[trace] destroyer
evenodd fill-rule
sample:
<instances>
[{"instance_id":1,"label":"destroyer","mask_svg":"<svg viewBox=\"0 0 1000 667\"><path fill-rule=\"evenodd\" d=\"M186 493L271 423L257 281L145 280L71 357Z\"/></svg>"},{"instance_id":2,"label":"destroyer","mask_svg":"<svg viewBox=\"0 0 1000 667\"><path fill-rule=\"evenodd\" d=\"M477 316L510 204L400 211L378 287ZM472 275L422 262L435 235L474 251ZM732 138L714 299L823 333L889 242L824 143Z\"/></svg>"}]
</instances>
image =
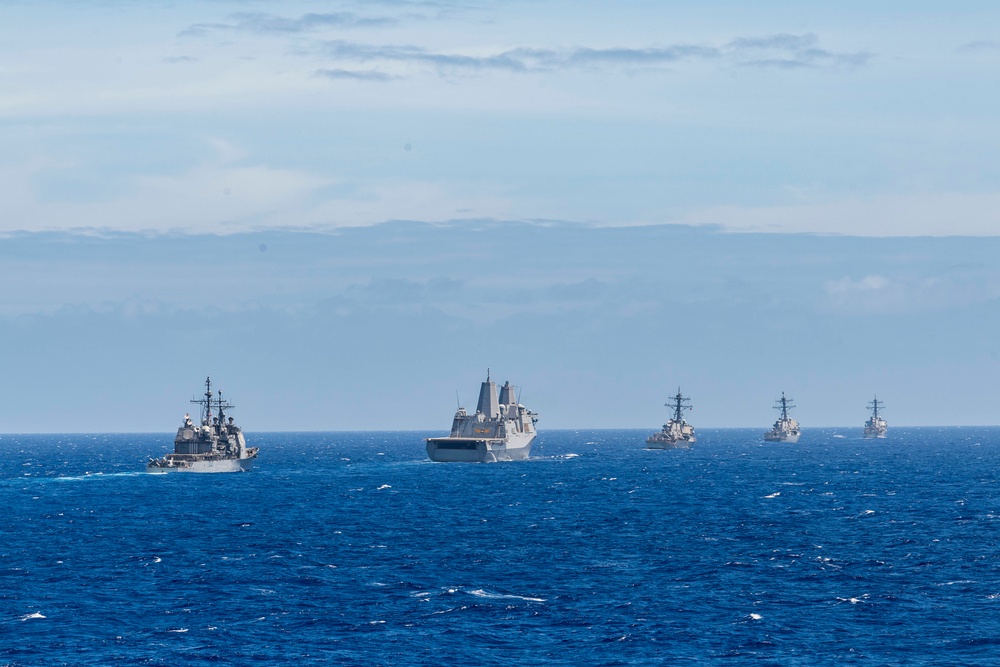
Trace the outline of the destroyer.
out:
<instances>
[{"instance_id":1,"label":"destroyer","mask_svg":"<svg viewBox=\"0 0 1000 667\"><path fill-rule=\"evenodd\" d=\"M774 423L773 428L764 435L764 441L786 442L797 443L800 436L800 428L798 422L789 416L788 409L796 407L791 404L792 399L786 399L783 392L781 398L776 402L775 409L781 410L781 417Z\"/></svg>"},{"instance_id":2,"label":"destroyer","mask_svg":"<svg viewBox=\"0 0 1000 667\"><path fill-rule=\"evenodd\" d=\"M691 443L695 443L694 428L685 421L682 416L683 410L691 410L692 406L683 404L690 399L683 397L679 387L677 394L671 398L671 402L664 405L672 409L672 416L663 426L662 430L649 436L646 441L648 449L690 448Z\"/></svg>"},{"instance_id":3,"label":"destroyer","mask_svg":"<svg viewBox=\"0 0 1000 667\"><path fill-rule=\"evenodd\" d=\"M220 390L214 403L210 379L206 377L204 398L190 401L201 406L201 424L196 426L189 414L185 414L182 426L178 429L174 443L174 452L158 459L151 459L146 468L147 472L161 473L170 472L234 472L249 471L258 453L258 448L246 446L243 433L231 417L226 418L226 411L236 407L224 400ZM216 412L213 416L213 407Z\"/></svg>"},{"instance_id":4,"label":"destroyer","mask_svg":"<svg viewBox=\"0 0 1000 667\"><path fill-rule=\"evenodd\" d=\"M872 411L872 416L865 422L864 429L864 438L885 438L887 431L887 422L879 415L879 409L884 406L884 402L878 400L876 395L872 402L868 404L868 408Z\"/></svg>"},{"instance_id":5,"label":"destroyer","mask_svg":"<svg viewBox=\"0 0 1000 667\"><path fill-rule=\"evenodd\" d=\"M535 425L539 416L517 403L513 385L506 381L501 388L498 399L496 384L491 379L488 371L487 380L482 383L476 413L470 416L461 405L455 414L450 435L442 438L430 438L426 440L426 448L429 458L436 462L492 462L528 459L531 444L536 435Z\"/></svg>"}]
</instances>

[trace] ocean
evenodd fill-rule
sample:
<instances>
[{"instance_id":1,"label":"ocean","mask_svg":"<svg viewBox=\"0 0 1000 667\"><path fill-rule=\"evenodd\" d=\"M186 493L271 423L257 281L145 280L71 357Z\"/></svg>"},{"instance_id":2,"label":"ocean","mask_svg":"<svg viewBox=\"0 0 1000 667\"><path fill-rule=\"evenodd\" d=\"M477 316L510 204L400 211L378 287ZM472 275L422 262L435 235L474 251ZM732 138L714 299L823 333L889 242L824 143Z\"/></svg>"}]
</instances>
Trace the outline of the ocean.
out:
<instances>
[{"instance_id":1,"label":"ocean","mask_svg":"<svg viewBox=\"0 0 1000 667\"><path fill-rule=\"evenodd\" d=\"M426 459L422 432L250 433L247 441L262 451L251 474L145 475L145 460L172 450L172 435L0 435L0 665L751 665L1000 665L1000 428L891 428L887 440L862 440L859 428L805 429L799 444L763 443L763 429L700 429L692 450L644 450L645 430L541 431L528 461L496 464L434 464Z\"/></svg>"}]
</instances>

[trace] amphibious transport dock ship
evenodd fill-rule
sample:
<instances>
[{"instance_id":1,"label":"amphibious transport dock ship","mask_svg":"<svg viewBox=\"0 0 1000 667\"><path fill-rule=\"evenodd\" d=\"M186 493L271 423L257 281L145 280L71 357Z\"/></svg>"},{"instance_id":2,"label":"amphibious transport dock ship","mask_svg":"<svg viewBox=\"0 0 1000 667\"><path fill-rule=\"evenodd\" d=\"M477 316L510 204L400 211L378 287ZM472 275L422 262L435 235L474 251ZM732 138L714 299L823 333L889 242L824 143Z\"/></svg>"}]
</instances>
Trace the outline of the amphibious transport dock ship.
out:
<instances>
[{"instance_id":1,"label":"amphibious transport dock ship","mask_svg":"<svg viewBox=\"0 0 1000 667\"><path fill-rule=\"evenodd\" d=\"M788 409L796 407L790 403L792 399L787 399L782 391L782 397L776 401L775 409L781 410L781 416L774 424L771 430L764 435L764 441L789 442L794 443L798 442L800 435L800 428L798 422L790 417Z\"/></svg>"},{"instance_id":2,"label":"amphibious transport dock ship","mask_svg":"<svg viewBox=\"0 0 1000 667\"><path fill-rule=\"evenodd\" d=\"M514 386L507 382L501 387L498 399L496 384L490 378L488 370L487 380L482 383L476 413L471 415L461 406L455 414L450 435L446 437L426 439L426 448L429 458L436 462L492 462L528 459L532 442L536 435L535 425L539 416L516 402Z\"/></svg>"},{"instance_id":3,"label":"amphibious transport dock ship","mask_svg":"<svg viewBox=\"0 0 1000 667\"><path fill-rule=\"evenodd\" d=\"M663 426L662 430L649 436L646 441L648 449L690 448L691 444L695 442L694 428L685 421L682 416L683 410L691 410L692 406L683 404L690 399L683 397L679 387L677 394L671 398L671 402L664 405L672 409L672 416Z\"/></svg>"},{"instance_id":4,"label":"amphibious transport dock ship","mask_svg":"<svg viewBox=\"0 0 1000 667\"><path fill-rule=\"evenodd\" d=\"M863 438L885 438L887 431L887 422L879 415L879 409L884 406L884 402L878 400L876 395L872 402L868 404L868 408L872 411L872 416L865 422Z\"/></svg>"},{"instance_id":5,"label":"amphibious transport dock ship","mask_svg":"<svg viewBox=\"0 0 1000 667\"><path fill-rule=\"evenodd\" d=\"M226 411L235 407L224 400L221 391L217 393L217 399L213 402L210 378L206 378L204 398L190 401L201 406L201 425L195 425L189 414L185 414L183 423L177 432L174 443L174 452L158 459L151 459L145 470L152 473L181 472L236 472L249 471L258 453L258 448L246 446L243 433L231 417L226 418Z\"/></svg>"}]
</instances>

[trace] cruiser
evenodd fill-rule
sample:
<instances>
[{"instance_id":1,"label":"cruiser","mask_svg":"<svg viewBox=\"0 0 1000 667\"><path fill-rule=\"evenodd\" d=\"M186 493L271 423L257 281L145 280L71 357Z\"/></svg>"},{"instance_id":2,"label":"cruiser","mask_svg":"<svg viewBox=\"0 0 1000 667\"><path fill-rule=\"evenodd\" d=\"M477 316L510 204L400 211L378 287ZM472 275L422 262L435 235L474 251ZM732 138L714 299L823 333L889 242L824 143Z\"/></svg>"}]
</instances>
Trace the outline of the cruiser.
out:
<instances>
[{"instance_id":1,"label":"cruiser","mask_svg":"<svg viewBox=\"0 0 1000 667\"><path fill-rule=\"evenodd\" d=\"M258 448L246 446L244 436L239 426L235 425L232 417L226 418L225 412L235 407L224 400L220 390L214 403L210 378L206 378L204 398L190 401L201 406L201 425L195 425L189 414L185 414L183 423L177 432L174 443L174 452L157 459L151 459L147 465L146 470L153 473L180 472L236 472L249 471L258 453ZM213 406L217 412L213 417Z\"/></svg>"},{"instance_id":2,"label":"cruiser","mask_svg":"<svg viewBox=\"0 0 1000 667\"><path fill-rule=\"evenodd\" d=\"M446 437L426 439L426 448L429 458L436 462L492 462L528 459L531 444L536 435L535 425L539 416L517 403L513 385L506 381L502 387L498 398L496 384L490 378L488 369L487 380L482 383L476 412L472 416L460 405L455 415L450 435Z\"/></svg>"},{"instance_id":3,"label":"cruiser","mask_svg":"<svg viewBox=\"0 0 1000 667\"><path fill-rule=\"evenodd\" d=\"M672 409L672 416L660 431L649 436L646 441L648 449L689 448L696 440L693 427L686 422L682 416L683 410L691 410L692 406L683 404L690 399L683 397L679 387L677 394L671 398L671 402L664 405Z\"/></svg>"},{"instance_id":4,"label":"cruiser","mask_svg":"<svg viewBox=\"0 0 1000 667\"><path fill-rule=\"evenodd\" d=\"M884 406L884 402L878 400L876 395L871 403L868 404L868 408L872 411L872 416L865 422L864 429L864 438L885 438L887 431L887 422L879 415L879 409Z\"/></svg>"},{"instance_id":5,"label":"cruiser","mask_svg":"<svg viewBox=\"0 0 1000 667\"><path fill-rule=\"evenodd\" d=\"M781 398L776 401L774 408L781 411L781 417L774 423L773 428L764 435L764 441L786 442L797 443L800 436L800 428L798 422L789 416L788 409L796 407L791 404L792 399L786 399L783 391Z\"/></svg>"}]
</instances>

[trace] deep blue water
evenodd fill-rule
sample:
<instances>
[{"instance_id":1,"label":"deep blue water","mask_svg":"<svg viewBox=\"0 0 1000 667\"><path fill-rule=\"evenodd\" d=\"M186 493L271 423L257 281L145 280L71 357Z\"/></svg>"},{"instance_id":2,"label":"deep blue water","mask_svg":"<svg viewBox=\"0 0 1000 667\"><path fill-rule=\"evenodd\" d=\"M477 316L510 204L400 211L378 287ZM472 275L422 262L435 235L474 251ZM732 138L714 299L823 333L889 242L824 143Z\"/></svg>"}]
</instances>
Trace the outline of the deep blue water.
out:
<instances>
[{"instance_id":1,"label":"deep blue water","mask_svg":"<svg viewBox=\"0 0 1000 667\"><path fill-rule=\"evenodd\" d=\"M145 475L145 459L171 449L171 435L0 436L0 665L319 665L883 665L1000 663L1000 499L1000 428L891 429L887 441L864 441L859 429L806 429L799 445L760 442L761 430L699 430L699 442L689 451L643 450L644 431L542 431L529 461L500 464L434 464L427 461L419 433L342 433L260 434L249 438L262 452L253 473L220 475Z\"/></svg>"}]
</instances>

